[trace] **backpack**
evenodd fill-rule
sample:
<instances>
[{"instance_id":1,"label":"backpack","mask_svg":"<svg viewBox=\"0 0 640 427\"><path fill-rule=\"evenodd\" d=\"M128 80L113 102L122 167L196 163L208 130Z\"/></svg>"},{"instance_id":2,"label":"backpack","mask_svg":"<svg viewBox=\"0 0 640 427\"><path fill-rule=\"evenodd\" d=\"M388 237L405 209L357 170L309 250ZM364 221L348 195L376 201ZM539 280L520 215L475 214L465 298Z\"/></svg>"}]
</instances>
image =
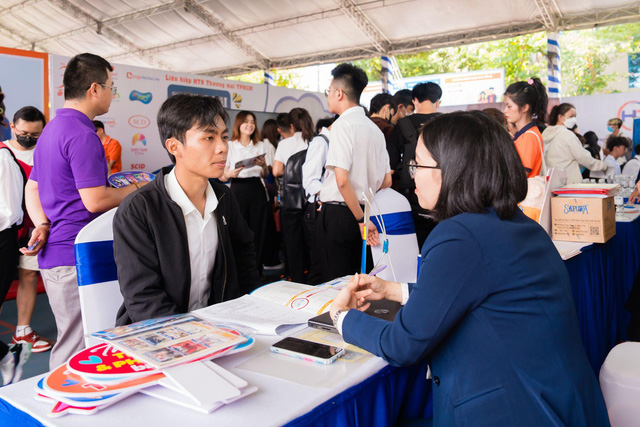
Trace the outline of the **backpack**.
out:
<instances>
[{"instance_id":1,"label":"backpack","mask_svg":"<svg viewBox=\"0 0 640 427\"><path fill-rule=\"evenodd\" d=\"M409 189L415 187L415 184L410 175L408 165L410 160L415 159L415 153L417 145L418 135L418 131L409 117L406 117L399 120L397 124L403 136L407 141L403 146L401 152L401 162L398 169L399 179L399 187L402 189Z\"/></svg>"},{"instance_id":2,"label":"backpack","mask_svg":"<svg viewBox=\"0 0 640 427\"><path fill-rule=\"evenodd\" d=\"M27 177L25 169L31 170L31 167L25 163L17 159L15 155L9 147L0 141L0 149L6 149L10 154L13 159L19 167L23 180L22 208L25 213L23 217L23 223L17 225L18 229L22 227L26 218L28 217L26 214L25 195L24 188L26 185L28 177Z\"/></svg>"},{"instance_id":3,"label":"backpack","mask_svg":"<svg viewBox=\"0 0 640 427\"><path fill-rule=\"evenodd\" d=\"M305 206L306 202L305 192L302 183L302 167L306 159L307 149L298 152L290 156L286 163L283 178L283 182L281 190L281 199L282 209L287 212L294 212L298 211L302 212Z\"/></svg>"}]
</instances>

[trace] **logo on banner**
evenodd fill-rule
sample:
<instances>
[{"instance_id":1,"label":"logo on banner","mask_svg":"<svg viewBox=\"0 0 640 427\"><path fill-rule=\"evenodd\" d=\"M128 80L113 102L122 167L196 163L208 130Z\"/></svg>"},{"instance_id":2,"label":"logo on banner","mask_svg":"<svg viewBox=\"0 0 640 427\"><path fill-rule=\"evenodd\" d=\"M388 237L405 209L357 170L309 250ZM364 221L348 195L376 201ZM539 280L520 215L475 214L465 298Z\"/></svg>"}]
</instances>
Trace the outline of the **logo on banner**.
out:
<instances>
[{"instance_id":1,"label":"logo on banner","mask_svg":"<svg viewBox=\"0 0 640 427\"><path fill-rule=\"evenodd\" d=\"M157 77L150 76L146 75L141 75L130 72L126 72L126 78L128 79L143 80L158 81L161 80Z\"/></svg>"},{"instance_id":2,"label":"logo on banner","mask_svg":"<svg viewBox=\"0 0 640 427\"><path fill-rule=\"evenodd\" d=\"M115 127L116 127L116 120L112 117L104 117L102 118L97 118L97 120L99 120L103 122L106 125L112 128Z\"/></svg>"},{"instance_id":3,"label":"logo on banner","mask_svg":"<svg viewBox=\"0 0 640 427\"><path fill-rule=\"evenodd\" d=\"M620 108L618 112L618 117L622 120L623 124L623 128L629 131L632 131L633 125L633 120L640 117L640 101L630 101L623 104ZM631 123L630 127L624 124L627 119L630 119Z\"/></svg>"},{"instance_id":4,"label":"logo on banner","mask_svg":"<svg viewBox=\"0 0 640 427\"><path fill-rule=\"evenodd\" d=\"M128 121L129 125L133 127L138 129L142 129L147 128L150 124L150 119L145 116L141 115L135 115L130 117Z\"/></svg>"},{"instance_id":5,"label":"logo on banner","mask_svg":"<svg viewBox=\"0 0 640 427\"><path fill-rule=\"evenodd\" d=\"M131 164L131 169L138 170L144 170L146 166L144 163L139 163L137 164Z\"/></svg>"},{"instance_id":6,"label":"logo on banner","mask_svg":"<svg viewBox=\"0 0 640 427\"><path fill-rule=\"evenodd\" d=\"M232 97L235 104L236 108L240 108L241 106L242 101L242 97L241 95L237 93L233 93Z\"/></svg>"},{"instance_id":7,"label":"logo on banner","mask_svg":"<svg viewBox=\"0 0 640 427\"><path fill-rule=\"evenodd\" d=\"M151 102L152 98L152 94L153 93L149 92L144 93L134 90L130 93L129 99L132 101L139 101L143 103L144 104L148 104Z\"/></svg>"},{"instance_id":8,"label":"logo on banner","mask_svg":"<svg viewBox=\"0 0 640 427\"><path fill-rule=\"evenodd\" d=\"M132 141L132 146L134 146L138 143L140 143L145 146L146 146L147 142L145 136L141 133L137 133L133 136Z\"/></svg>"}]
</instances>

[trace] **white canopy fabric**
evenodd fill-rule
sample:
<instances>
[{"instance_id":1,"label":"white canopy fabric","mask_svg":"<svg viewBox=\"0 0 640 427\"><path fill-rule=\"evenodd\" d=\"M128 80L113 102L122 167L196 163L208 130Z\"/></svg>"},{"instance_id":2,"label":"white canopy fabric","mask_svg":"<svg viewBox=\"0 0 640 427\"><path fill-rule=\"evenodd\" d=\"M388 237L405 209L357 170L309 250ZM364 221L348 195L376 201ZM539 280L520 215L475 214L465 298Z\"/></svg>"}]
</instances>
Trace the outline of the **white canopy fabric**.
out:
<instances>
[{"instance_id":1,"label":"white canopy fabric","mask_svg":"<svg viewBox=\"0 0 640 427\"><path fill-rule=\"evenodd\" d=\"M640 7L637 0L414 0L108 0L0 0L0 46L72 56L82 52L96 53L115 63L210 75L230 75L249 71L292 67L419 51L508 37L544 30L565 30L640 21Z\"/></svg>"}]
</instances>

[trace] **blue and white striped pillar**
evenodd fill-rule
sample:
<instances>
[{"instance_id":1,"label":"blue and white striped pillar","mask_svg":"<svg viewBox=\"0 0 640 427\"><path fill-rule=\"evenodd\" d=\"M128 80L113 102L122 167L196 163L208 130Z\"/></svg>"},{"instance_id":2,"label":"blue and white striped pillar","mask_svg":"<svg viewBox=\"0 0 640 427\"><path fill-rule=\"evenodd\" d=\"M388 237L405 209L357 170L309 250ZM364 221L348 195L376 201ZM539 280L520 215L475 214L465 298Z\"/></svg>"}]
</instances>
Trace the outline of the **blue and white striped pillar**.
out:
<instances>
[{"instance_id":1,"label":"blue and white striped pillar","mask_svg":"<svg viewBox=\"0 0 640 427\"><path fill-rule=\"evenodd\" d=\"M273 73L269 70L265 70L264 73L264 83L271 86L275 86L275 81Z\"/></svg>"},{"instance_id":2,"label":"blue and white striped pillar","mask_svg":"<svg viewBox=\"0 0 640 427\"><path fill-rule=\"evenodd\" d=\"M382 93L391 93L391 89L393 86L392 77L393 75L391 70L392 64L390 58L386 56L381 56L381 75Z\"/></svg>"},{"instance_id":3,"label":"blue and white striped pillar","mask_svg":"<svg viewBox=\"0 0 640 427\"><path fill-rule=\"evenodd\" d=\"M547 49L548 71L548 90L550 98L561 98L561 80L560 57L559 35L555 32L549 32L548 35Z\"/></svg>"}]
</instances>

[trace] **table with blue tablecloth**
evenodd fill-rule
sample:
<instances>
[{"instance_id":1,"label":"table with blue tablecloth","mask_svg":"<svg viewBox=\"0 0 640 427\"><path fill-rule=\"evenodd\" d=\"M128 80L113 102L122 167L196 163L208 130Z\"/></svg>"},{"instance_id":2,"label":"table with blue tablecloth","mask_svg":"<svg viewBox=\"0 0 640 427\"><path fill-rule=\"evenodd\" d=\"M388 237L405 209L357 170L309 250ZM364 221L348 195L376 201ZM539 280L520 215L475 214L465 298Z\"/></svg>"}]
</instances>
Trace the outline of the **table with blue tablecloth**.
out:
<instances>
[{"instance_id":1,"label":"table with blue tablecloth","mask_svg":"<svg viewBox=\"0 0 640 427\"><path fill-rule=\"evenodd\" d=\"M640 217L631 222L616 222L616 235L604 244L594 244L582 249L581 254L565 261L570 277L582 340L590 362L597 375L609 351L618 343L627 339L627 330L630 320L630 313L626 311L625 304L633 285L635 276L640 266Z\"/></svg>"}]
</instances>

